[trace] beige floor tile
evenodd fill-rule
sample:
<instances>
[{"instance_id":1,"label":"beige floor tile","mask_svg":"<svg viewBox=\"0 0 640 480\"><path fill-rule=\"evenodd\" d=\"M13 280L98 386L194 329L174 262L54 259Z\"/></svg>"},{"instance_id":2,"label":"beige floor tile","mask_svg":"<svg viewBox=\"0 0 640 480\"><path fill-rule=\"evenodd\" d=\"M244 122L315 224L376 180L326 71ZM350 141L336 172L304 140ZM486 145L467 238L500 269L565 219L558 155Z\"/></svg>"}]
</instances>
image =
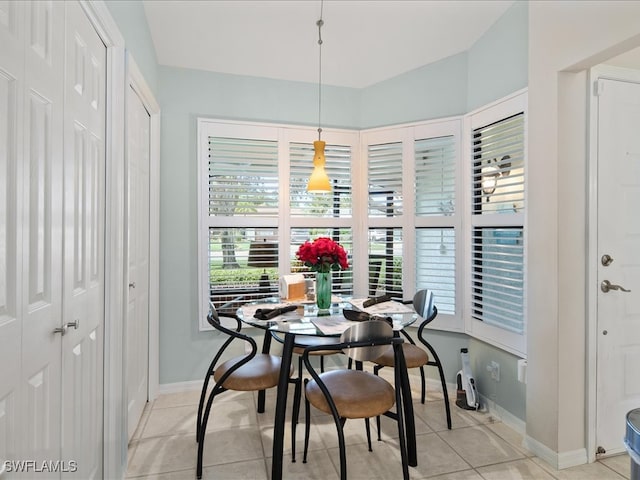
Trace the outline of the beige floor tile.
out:
<instances>
[{"instance_id":1,"label":"beige floor tile","mask_svg":"<svg viewBox=\"0 0 640 480\"><path fill-rule=\"evenodd\" d=\"M481 476L473 469L468 469L470 470L466 470L448 474L435 476L436 477L429 476L428 479L431 480L483 480Z\"/></svg>"},{"instance_id":2,"label":"beige floor tile","mask_svg":"<svg viewBox=\"0 0 640 480\"><path fill-rule=\"evenodd\" d=\"M155 408L164 408L181 406L192 405L198 405L201 389L191 390L183 392L171 393L159 395L154 404Z\"/></svg>"},{"instance_id":3,"label":"beige floor tile","mask_svg":"<svg viewBox=\"0 0 640 480\"><path fill-rule=\"evenodd\" d=\"M302 456L294 463L292 463L290 455L284 455L283 460L283 479L290 479L319 480L335 480L339 479L339 475L332 462L326 450L320 450L309 456L307 464L302 462ZM272 458L266 458L268 478L271 478Z\"/></svg>"},{"instance_id":4,"label":"beige floor tile","mask_svg":"<svg viewBox=\"0 0 640 480\"><path fill-rule=\"evenodd\" d=\"M517 432L503 423L501 422L492 423L486 424L487 428L506 441L517 450L527 457L532 457L535 455L525 447L523 443L523 435Z\"/></svg>"},{"instance_id":5,"label":"beige floor tile","mask_svg":"<svg viewBox=\"0 0 640 480\"><path fill-rule=\"evenodd\" d=\"M559 480L622 480L625 478L606 466L598 462L568 468L560 470L556 470L545 462L538 458L532 458L532 461L551 474L551 475Z\"/></svg>"},{"instance_id":6,"label":"beige floor tile","mask_svg":"<svg viewBox=\"0 0 640 480\"><path fill-rule=\"evenodd\" d=\"M453 430L447 431L442 396L438 399L437 392L425 406L414 398L416 415L418 466L409 468L411 479L448 480L481 480L544 479L553 478L561 480L586 479L619 480L630 476L630 461L627 455L605 458L595 463L558 471L554 470L522 447L522 436L486 413L462 410L452 404ZM209 426L205 446L203 479L228 479L245 478L262 480L270 478L275 402L275 388L267 393L266 412L256 415L257 396L256 392L225 392L214 401L215 410ZM128 478L172 480L195 478L196 450L195 433L195 418L199 393L187 392L183 394L162 395L145 409L134 439L130 442ZM296 442L297 462L291 463L290 432L290 417L285 424L283 477L287 479L310 479L331 480L339 478L339 459L335 426L330 416L313 409L309 460L307 464L302 463L304 432L304 411L302 407ZM373 453L367 450L364 420L349 420L345 426L349 479L399 478L401 474L396 425L392 419L382 417L383 442L377 442L376 420L372 421ZM291 414L293 388L289 388L287 415Z\"/></svg>"},{"instance_id":7,"label":"beige floor tile","mask_svg":"<svg viewBox=\"0 0 640 480\"><path fill-rule=\"evenodd\" d=\"M469 427L439 432L438 435L446 442L465 460L472 466L476 467L523 458L525 456L514 448L507 442L496 435L485 426L481 425L479 426Z\"/></svg>"},{"instance_id":8,"label":"beige floor tile","mask_svg":"<svg viewBox=\"0 0 640 480\"><path fill-rule=\"evenodd\" d=\"M622 454L614 456L605 458L599 460L599 462L610 468L620 474L625 478L629 479L631 467L630 458L627 454Z\"/></svg>"},{"instance_id":9,"label":"beige floor tile","mask_svg":"<svg viewBox=\"0 0 640 480\"><path fill-rule=\"evenodd\" d=\"M477 468L478 473L486 480L553 480L554 477L552 476L530 459L525 459L509 462L496 464Z\"/></svg>"},{"instance_id":10,"label":"beige floor tile","mask_svg":"<svg viewBox=\"0 0 640 480\"><path fill-rule=\"evenodd\" d=\"M131 439L130 443L139 440L142 436L145 427L149 417L153 409L154 403L153 401L151 402L147 402L144 408L140 418L137 426Z\"/></svg>"},{"instance_id":11,"label":"beige floor tile","mask_svg":"<svg viewBox=\"0 0 640 480\"><path fill-rule=\"evenodd\" d=\"M402 478L402 467L400 459L396 456L392 447L384 442L376 442L372 453L368 451L366 444L346 445L347 465L347 475L349 479L354 480L358 479L367 480L385 480ZM332 448L328 450L331 461L338 472L340 471L339 448Z\"/></svg>"},{"instance_id":12,"label":"beige floor tile","mask_svg":"<svg viewBox=\"0 0 640 480\"><path fill-rule=\"evenodd\" d=\"M461 457L445 442L436 433L431 433L417 436L417 455L418 465L411 468L412 474L412 478L425 478L443 474L464 471L470 469L470 465Z\"/></svg>"},{"instance_id":13,"label":"beige floor tile","mask_svg":"<svg viewBox=\"0 0 640 480\"><path fill-rule=\"evenodd\" d=\"M414 412L415 416L421 419L434 431L442 431L447 430L446 408L443 401L429 401L424 404L414 400ZM458 407L452 402L450 407L451 409L452 429L461 428L480 424L484 419L484 415L478 412L463 410Z\"/></svg>"},{"instance_id":14,"label":"beige floor tile","mask_svg":"<svg viewBox=\"0 0 640 480\"><path fill-rule=\"evenodd\" d=\"M148 439L140 439L133 454L129 459L127 477L131 477L177 471L195 467L196 451L196 443L193 435L179 435L170 437L156 437Z\"/></svg>"}]
</instances>

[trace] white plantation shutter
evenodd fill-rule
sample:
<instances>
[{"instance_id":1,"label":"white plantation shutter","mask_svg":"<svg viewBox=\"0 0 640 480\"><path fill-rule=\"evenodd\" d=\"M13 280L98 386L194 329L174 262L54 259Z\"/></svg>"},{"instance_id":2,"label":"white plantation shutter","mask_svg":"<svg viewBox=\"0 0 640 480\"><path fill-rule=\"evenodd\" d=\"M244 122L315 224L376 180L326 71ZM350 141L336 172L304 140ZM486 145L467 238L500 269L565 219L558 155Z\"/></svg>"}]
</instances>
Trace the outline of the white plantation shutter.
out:
<instances>
[{"instance_id":1,"label":"white plantation shutter","mask_svg":"<svg viewBox=\"0 0 640 480\"><path fill-rule=\"evenodd\" d=\"M325 148L326 165L325 169L331 181L332 191L325 193L308 193L306 189L308 180L313 169L314 148L312 143L297 143L291 142L289 146L290 160L290 190L291 216L300 217L323 217L330 216L346 218L352 216L351 161L351 147L327 144Z\"/></svg>"},{"instance_id":2,"label":"white plantation shutter","mask_svg":"<svg viewBox=\"0 0 640 480\"><path fill-rule=\"evenodd\" d=\"M423 139L414 141L415 157L415 216L446 215L451 215L455 210L456 170L456 162L457 158L455 138L451 136Z\"/></svg>"},{"instance_id":3,"label":"white plantation shutter","mask_svg":"<svg viewBox=\"0 0 640 480\"><path fill-rule=\"evenodd\" d=\"M278 217L278 141L234 138L209 137L208 147L209 151L209 215L218 216L243 216Z\"/></svg>"},{"instance_id":4,"label":"white plantation shutter","mask_svg":"<svg viewBox=\"0 0 640 480\"><path fill-rule=\"evenodd\" d=\"M469 170L471 174L471 202L469 206L471 224L469 277L471 284L470 307L472 322L471 330L519 354L524 354L526 350L525 284L526 234L524 226L525 192L526 95L518 95L471 117L469 137L470 147Z\"/></svg>"},{"instance_id":5,"label":"white plantation shutter","mask_svg":"<svg viewBox=\"0 0 640 480\"><path fill-rule=\"evenodd\" d=\"M474 228L472 238L473 245L472 250L472 313L473 317L486 323L520 334L524 334L524 274L523 270L524 252L522 241L523 228L519 227L512 228Z\"/></svg>"},{"instance_id":6,"label":"white plantation shutter","mask_svg":"<svg viewBox=\"0 0 640 480\"><path fill-rule=\"evenodd\" d=\"M368 146L368 181L369 217L384 217L401 216L403 209L402 182L402 153L403 149L402 142L384 144Z\"/></svg>"},{"instance_id":7,"label":"white plantation shutter","mask_svg":"<svg viewBox=\"0 0 640 480\"><path fill-rule=\"evenodd\" d=\"M369 232L368 273L368 296L375 296L388 294L397 299L403 299L402 269L403 265L403 240L401 228L370 228Z\"/></svg>"},{"instance_id":8,"label":"white plantation shutter","mask_svg":"<svg viewBox=\"0 0 640 480\"><path fill-rule=\"evenodd\" d=\"M491 124L474 129L473 134L473 185L472 198L474 214L513 212L524 211L524 113L519 113Z\"/></svg>"},{"instance_id":9,"label":"white plantation shutter","mask_svg":"<svg viewBox=\"0 0 640 480\"><path fill-rule=\"evenodd\" d=\"M427 288L433 291L439 313L452 315L456 313L456 244L454 228L417 228L416 233L416 283L418 289Z\"/></svg>"}]
</instances>

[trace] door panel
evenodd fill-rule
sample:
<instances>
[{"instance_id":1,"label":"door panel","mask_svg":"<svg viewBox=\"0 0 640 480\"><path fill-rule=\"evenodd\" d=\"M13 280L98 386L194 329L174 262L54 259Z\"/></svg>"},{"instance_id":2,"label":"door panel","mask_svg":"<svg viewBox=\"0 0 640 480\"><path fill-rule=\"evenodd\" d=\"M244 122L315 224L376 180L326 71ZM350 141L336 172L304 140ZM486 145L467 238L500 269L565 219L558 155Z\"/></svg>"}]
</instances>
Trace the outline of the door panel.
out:
<instances>
[{"instance_id":1,"label":"door panel","mask_svg":"<svg viewBox=\"0 0 640 480\"><path fill-rule=\"evenodd\" d=\"M64 179L64 218L63 321L70 326L62 341L62 396L63 404L62 432L63 438L62 459L79 459L77 475L83 478L97 478L102 474L101 456L103 361L104 286L105 154L104 138L105 126L105 77L106 49L77 2L65 2L67 6L65 105L64 138L65 148Z\"/></svg>"},{"instance_id":2,"label":"door panel","mask_svg":"<svg viewBox=\"0 0 640 480\"><path fill-rule=\"evenodd\" d=\"M21 189L18 184L22 163L16 160L22 156L22 145L18 130L14 126L23 124L22 105L24 82L24 31L17 28L24 14L24 9L15 2L2 2L0 6L0 57L0 365L11 365L22 356L22 345L20 341L22 318L20 314L22 303L21 294L22 290L21 283L16 281L22 253L21 231L17 220L22 211ZM4 459L17 458L19 451L19 406L21 402L20 390L22 385L20 369L15 368L0 368L0 470Z\"/></svg>"},{"instance_id":3,"label":"door panel","mask_svg":"<svg viewBox=\"0 0 640 480\"><path fill-rule=\"evenodd\" d=\"M150 116L136 92L129 86L127 100L127 111L128 121L127 125L128 191L127 201L128 219L128 244L127 249L129 285L128 293L127 328L126 334L127 342L126 354L128 407L128 430L129 440L133 436L148 398L149 318L149 244L150 146Z\"/></svg>"},{"instance_id":4,"label":"door panel","mask_svg":"<svg viewBox=\"0 0 640 480\"><path fill-rule=\"evenodd\" d=\"M22 262L16 277L22 279L21 306L22 330L21 334L22 354L21 370L22 384L20 409L22 410L20 436L22 454L40 460L58 458L60 453L61 335L52 333L61 325L62 213L62 191L63 145L62 141L64 53L64 6L54 2L24 2L25 48L25 71L23 97L24 119L22 125L22 157L23 170L18 181L23 193L20 199L22 209L17 219L18 227L22 229Z\"/></svg>"},{"instance_id":5,"label":"door panel","mask_svg":"<svg viewBox=\"0 0 640 480\"><path fill-rule=\"evenodd\" d=\"M623 444L625 432L625 415L629 410L640 407L640 385L637 374L640 361L640 257L637 252L640 241L640 215L636 212L640 201L640 94L640 84L610 80L598 80L603 83L598 101L598 249L597 368L596 442L610 454L626 451ZM600 290L600 283L606 280L631 291L627 292L620 289L610 290L606 293ZM613 262L603 262L601 257L606 254L612 258Z\"/></svg>"}]
</instances>

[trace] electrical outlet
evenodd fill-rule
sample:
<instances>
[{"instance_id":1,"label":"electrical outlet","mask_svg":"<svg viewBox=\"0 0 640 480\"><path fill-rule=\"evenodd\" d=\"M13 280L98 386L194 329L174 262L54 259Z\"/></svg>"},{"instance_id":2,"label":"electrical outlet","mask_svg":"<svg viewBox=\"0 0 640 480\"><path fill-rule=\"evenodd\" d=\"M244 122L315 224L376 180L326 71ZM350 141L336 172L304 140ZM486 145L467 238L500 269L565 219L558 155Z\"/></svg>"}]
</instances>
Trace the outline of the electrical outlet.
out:
<instances>
[{"instance_id":1,"label":"electrical outlet","mask_svg":"<svg viewBox=\"0 0 640 480\"><path fill-rule=\"evenodd\" d=\"M494 361L490 361L492 362L486 366L488 372L489 371L491 375L491 378L497 382L501 381L500 380L500 364Z\"/></svg>"}]
</instances>

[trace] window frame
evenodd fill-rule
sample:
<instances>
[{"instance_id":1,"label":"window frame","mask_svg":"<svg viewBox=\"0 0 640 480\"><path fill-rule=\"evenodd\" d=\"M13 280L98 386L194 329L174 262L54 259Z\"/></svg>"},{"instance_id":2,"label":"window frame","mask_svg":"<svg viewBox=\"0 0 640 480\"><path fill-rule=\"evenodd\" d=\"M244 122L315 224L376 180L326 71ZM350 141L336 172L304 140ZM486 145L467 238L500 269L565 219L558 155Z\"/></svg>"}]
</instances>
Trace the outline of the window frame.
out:
<instances>
[{"instance_id":1,"label":"window frame","mask_svg":"<svg viewBox=\"0 0 640 480\"><path fill-rule=\"evenodd\" d=\"M528 177L527 173L528 133L528 100L527 89L523 89L465 115L464 120L464 153L463 176L466 206L464 236L465 253L464 260L465 270L464 281L466 314L465 319L465 332L471 336L522 358L526 358L527 348L527 268L528 260L527 217ZM474 229L484 227L523 227L523 277L524 281L523 294L523 333L519 334L481 321L473 317L472 301L473 263L472 238ZM473 134L476 129L512 116L521 112L524 114L524 206L523 211L510 214L473 214L472 200L473 196L473 172L472 161L474 157Z\"/></svg>"}]
</instances>

